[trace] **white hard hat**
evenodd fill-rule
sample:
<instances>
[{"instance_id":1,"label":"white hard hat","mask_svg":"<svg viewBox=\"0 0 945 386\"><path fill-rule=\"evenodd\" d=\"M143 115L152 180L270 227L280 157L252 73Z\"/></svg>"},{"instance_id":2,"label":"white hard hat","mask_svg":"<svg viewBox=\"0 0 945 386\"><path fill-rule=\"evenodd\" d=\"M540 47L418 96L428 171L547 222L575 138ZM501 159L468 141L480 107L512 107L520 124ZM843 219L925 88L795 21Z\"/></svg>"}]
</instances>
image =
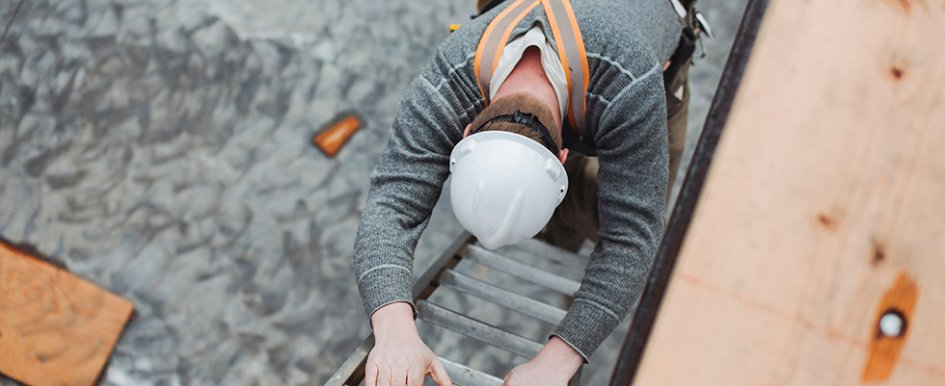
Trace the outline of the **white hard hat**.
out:
<instances>
[{"instance_id":1,"label":"white hard hat","mask_svg":"<svg viewBox=\"0 0 945 386\"><path fill-rule=\"evenodd\" d=\"M556 155L534 140L521 135L504 131L486 131L467 136L455 146L450 156L451 186L451 201L454 213L464 228L475 236L485 248L493 249L532 238L542 229L564 197L568 187L568 179L564 168Z\"/></svg>"}]
</instances>

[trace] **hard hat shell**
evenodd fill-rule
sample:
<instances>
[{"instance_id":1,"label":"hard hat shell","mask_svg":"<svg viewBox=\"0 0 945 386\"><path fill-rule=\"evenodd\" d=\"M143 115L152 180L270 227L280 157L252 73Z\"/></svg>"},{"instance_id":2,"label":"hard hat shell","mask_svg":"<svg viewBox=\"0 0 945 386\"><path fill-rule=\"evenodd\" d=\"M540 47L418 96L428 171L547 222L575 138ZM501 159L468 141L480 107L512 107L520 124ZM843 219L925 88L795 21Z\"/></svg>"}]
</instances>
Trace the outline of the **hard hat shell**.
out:
<instances>
[{"instance_id":1,"label":"hard hat shell","mask_svg":"<svg viewBox=\"0 0 945 386\"><path fill-rule=\"evenodd\" d=\"M455 216L465 229L474 235L485 248L493 249L527 240L535 236L549 220L567 192L568 180L565 170L558 157L536 141L519 134L502 131L485 131L468 136L455 146L450 156L451 186L451 202Z\"/></svg>"}]
</instances>

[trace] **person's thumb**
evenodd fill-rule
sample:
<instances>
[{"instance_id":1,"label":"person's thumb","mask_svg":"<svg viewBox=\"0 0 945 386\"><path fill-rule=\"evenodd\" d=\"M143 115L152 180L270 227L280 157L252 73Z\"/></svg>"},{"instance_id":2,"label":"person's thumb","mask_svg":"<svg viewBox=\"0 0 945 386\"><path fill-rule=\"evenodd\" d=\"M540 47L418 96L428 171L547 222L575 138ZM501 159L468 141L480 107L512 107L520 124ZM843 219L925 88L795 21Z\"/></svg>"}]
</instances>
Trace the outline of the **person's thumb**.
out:
<instances>
[{"instance_id":1,"label":"person's thumb","mask_svg":"<svg viewBox=\"0 0 945 386\"><path fill-rule=\"evenodd\" d=\"M431 362L430 368L430 372L431 376L438 386L452 386L452 383L447 372L438 358L434 358Z\"/></svg>"}]
</instances>

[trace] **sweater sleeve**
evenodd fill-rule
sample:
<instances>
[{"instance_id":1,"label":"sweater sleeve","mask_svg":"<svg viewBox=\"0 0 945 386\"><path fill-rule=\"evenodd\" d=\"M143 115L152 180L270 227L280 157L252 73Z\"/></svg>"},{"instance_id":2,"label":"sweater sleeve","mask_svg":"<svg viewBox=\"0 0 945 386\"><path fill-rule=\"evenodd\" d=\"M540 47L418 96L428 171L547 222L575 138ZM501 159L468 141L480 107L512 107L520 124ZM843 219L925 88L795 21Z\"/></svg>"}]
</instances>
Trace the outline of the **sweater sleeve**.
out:
<instances>
[{"instance_id":1,"label":"sweater sleeve","mask_svg":"<svg viewBox=\"0 0 945 386\"><path fill-rule=\"evenodd\" d=\"M628 312L630 307L642 293L654 253L661 239L668 173L668 162L665 99L660 71L651 71L648 75L635 81L617 95L603 111L598 121L595 139L598 149L599 164L598 181L599 241L589 261L580 287L566 316L553 333L577 350L586 361Z\"/></svg>"},{"instance_id":2,"label":"sweater sleeve","mask_svg":"<svg viewBox=\"0 0 945 386\"><path fill-rule=\"evenodd\" d=\"M466 123L468 113L456 107L469 102L458 98L438 75L437 68L445 66L440 56L434 58L421 75L410 84L397 109L387 146L371 176L370 188L365 208L362 214L355 243L353 267L365 310L369 316L379 308L390 303L402 301L413 305L411 292L414 251L419 237L425 228L448 173L448 158L453 145L461 139L463 127Z\"/></svg>"}]
</instances>

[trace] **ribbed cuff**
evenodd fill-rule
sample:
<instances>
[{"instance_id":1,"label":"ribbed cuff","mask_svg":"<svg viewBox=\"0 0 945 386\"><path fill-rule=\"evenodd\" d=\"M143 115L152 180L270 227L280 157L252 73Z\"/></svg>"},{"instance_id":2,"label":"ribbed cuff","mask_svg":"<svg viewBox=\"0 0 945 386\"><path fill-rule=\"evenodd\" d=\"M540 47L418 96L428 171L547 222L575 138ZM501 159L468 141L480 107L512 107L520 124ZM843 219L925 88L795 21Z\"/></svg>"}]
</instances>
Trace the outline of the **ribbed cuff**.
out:
<instances>
[{"instance_id":1,"label":"ribbed cuff","mask_svg":"<svg viewBox=\"0 0 945 386\"><path fill-rule=\"evenodd\" d=\"M412 275L407 269L396 266L382 266L367 272L360 278L358 284L365 311L369 318L380 308L386 305L397 302L405 302L411 305L415 320L418 313L413 302L411 291L412 283Z\"/></svg>"},{"instance_id":2,"label":"ribbed cuff","mask_svg":"<svg viewBox=\"0 0 945 386\"><path fill-rule=\"evenodd\" d=\"M589 363L589 357L600 345L614 328L619 324L619 320L614 313L590 302L575 299L567 314L550 336L557 336L577 351L583 358L585 363Z\"/></svg>"}]
</instances>

